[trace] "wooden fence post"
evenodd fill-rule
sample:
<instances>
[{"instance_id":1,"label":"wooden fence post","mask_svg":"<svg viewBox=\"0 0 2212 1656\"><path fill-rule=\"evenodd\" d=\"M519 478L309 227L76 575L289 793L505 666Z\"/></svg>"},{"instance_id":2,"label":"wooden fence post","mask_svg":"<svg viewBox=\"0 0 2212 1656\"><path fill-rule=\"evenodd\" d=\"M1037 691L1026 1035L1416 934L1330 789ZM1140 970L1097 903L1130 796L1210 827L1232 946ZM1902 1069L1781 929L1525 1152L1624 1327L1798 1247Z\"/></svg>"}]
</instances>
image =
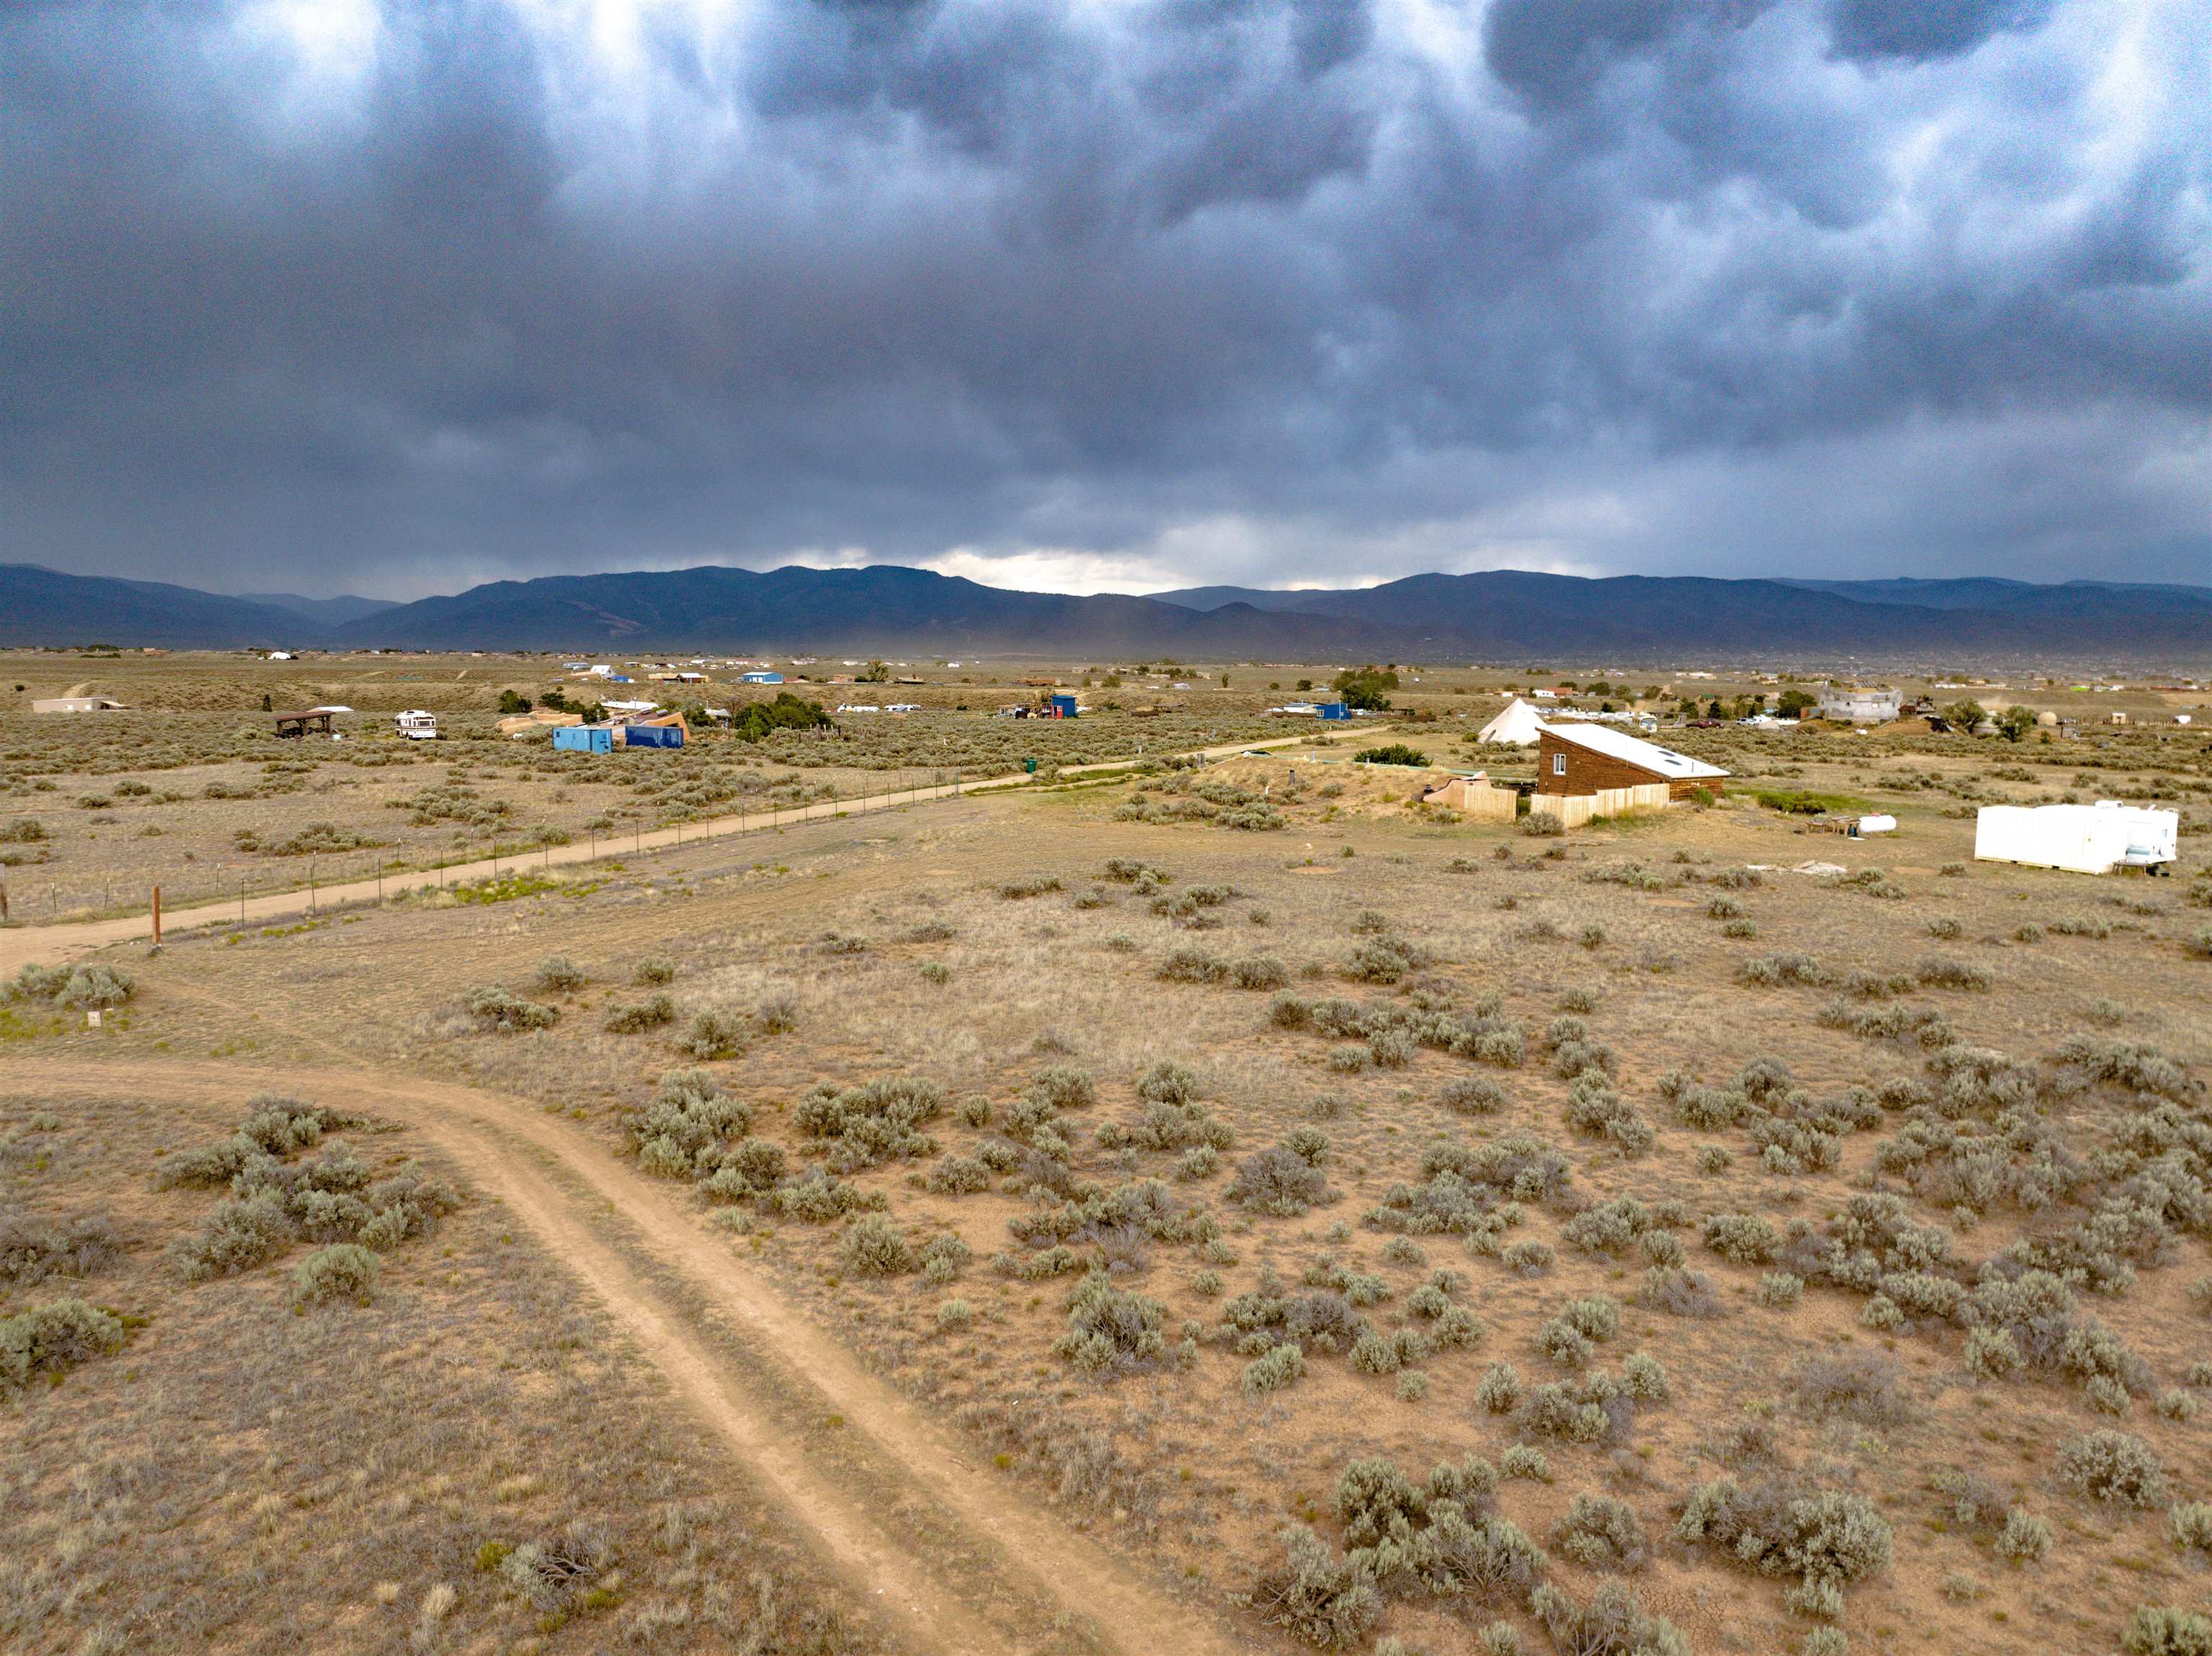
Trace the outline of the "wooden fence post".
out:
<instances>
[{"instance_id":1,"label":"wooden fence post","mask_svg":"<svg viewBox=\"0 0 2212 1656\"><path fill-rule=\"evenodd\" d=\"M152 943L154 948L158 949L161 946L161 889L158 883L152 887L151 905Z\"/></svg>"}]
</instances>

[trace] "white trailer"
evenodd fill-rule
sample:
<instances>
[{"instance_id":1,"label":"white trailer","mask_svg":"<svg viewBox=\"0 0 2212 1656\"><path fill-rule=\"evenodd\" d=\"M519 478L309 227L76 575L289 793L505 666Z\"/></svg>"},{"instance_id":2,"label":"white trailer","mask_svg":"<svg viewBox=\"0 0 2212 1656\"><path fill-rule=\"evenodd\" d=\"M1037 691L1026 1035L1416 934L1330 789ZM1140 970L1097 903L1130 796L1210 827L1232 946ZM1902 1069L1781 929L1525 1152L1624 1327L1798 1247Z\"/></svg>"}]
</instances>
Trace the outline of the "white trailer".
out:
<instances>
[{"instance_id":1,"label":"white trailer","mask_svg":"<svg viewBox=\"0 0 2212 1656\"><path fill-rule=\"evenodd\" d=\"M434 714L428 711L417 709L400 712L395 717L395 725L398 733L404 738L414 740L435 740L439 734Z\"/></svg>"},{"instance_id":2,"label":"white trailer","mask_svg":"<svg viewBox=\"0 0 2212 1656\"><path fill-rule=\"evenodd\" d=\"M2094 805L2057 804L2036 807L1989 806L1977 812L1976 858L2102 875L2118 867L2140 867L2156 873L2175 860L2179 816L2177 811L2128 805L2116 801L2097 801Z\"/></svg>"}]
</instances>

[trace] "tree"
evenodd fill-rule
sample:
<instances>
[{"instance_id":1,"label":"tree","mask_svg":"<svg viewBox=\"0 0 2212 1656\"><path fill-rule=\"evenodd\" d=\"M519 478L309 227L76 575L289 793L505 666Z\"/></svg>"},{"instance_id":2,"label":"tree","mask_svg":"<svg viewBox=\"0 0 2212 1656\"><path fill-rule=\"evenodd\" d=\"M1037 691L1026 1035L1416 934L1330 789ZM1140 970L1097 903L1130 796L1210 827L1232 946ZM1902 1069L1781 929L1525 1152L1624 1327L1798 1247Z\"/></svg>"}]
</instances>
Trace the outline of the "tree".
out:
<instances>
[{"instance_id":1,"label":"tree","mask_svg":"<svg viewBox=\"0 0 2212 1656\"><path fill-rule=\"evenodd\" d=\"M503 715L513 715L526 713L532 711L532 702L509 688L501 691L498 703L499 712Z\"/></svg>"},{"instance_id":2,"label":"tree","mask_svg":"<svg viewBox=\"0 0 2212 1656\"><path fill-rule=\"evenodd\" d=\"M805 730L829 726L834 724L818 702L804 701L787 691L779 693L772 702L750 702L733 716L732 733L742 740L757 742L778 729Z\"/></svg>"},{"instance_id":3,"label":"tree","mask_svg":"<svg viewBox=\"0 0 2212 1656\"><path fill-rule=\"evenodd\" d=\"M1794 688L1782 691L1778 698L1778 711L1783 717L1795 719L1802 717L1805 712L1816 707L1816 699L1803 691Z\"/></svg>"},{"instance_id":4,"label":"tree","mask_svg":"<svg viewBox=\"0 0 2212 1656\"><path fill-rule=\"evenodd\" d=\"M1706 716L1711 719L1718 719L1727 717L1726 711L1719 699L1716 696L1711 701L1706 712Z\"/></svg>"},{"instance_id":5,"label":"tree","mask_svg":"<svg viewBox=\"0 0 2212 1656\"><path fill-rule=\"evenodd\" d=\"M888 682L890 676L890 670L884 661L872 659L859 676L859 682L878 683Z\"/></svg>"},{"instance_id":6,"label":"tree","mask_svg":"<svg viewBox=\"0 0 2212 1656\"><path fill-rule=\"evenodd\" d=\"M2034 709L2016 704L2004 709L1996 718L2000 731L2009 742L2019 743L2035 727L2038 715Z\"/></svg>"},{"instance_id":7,"label":"tree","mask_svg":"<svg viewBox=\"0 0 2212 1656\"><path fill-rule=\"evenodd\" d=\"M1333 681L1333 687L1348 708L1374 711L1387 710L1390 705L1387 693L1399 688L1399 679L1395 670L1370 664L1343 670Z\"/></svg>"},{"instance_id":8,"label":"tree","mask_svg":"<svg viewBox=\"0 0 2212 1656\"><path fill-rule=\"evenodd\" d=\"M1945 705L1941 710L1942 716L1953 728L1969 734L1986 716L1985 709L1975 700L1965 699Z\"/></svg>"}]
</instances>

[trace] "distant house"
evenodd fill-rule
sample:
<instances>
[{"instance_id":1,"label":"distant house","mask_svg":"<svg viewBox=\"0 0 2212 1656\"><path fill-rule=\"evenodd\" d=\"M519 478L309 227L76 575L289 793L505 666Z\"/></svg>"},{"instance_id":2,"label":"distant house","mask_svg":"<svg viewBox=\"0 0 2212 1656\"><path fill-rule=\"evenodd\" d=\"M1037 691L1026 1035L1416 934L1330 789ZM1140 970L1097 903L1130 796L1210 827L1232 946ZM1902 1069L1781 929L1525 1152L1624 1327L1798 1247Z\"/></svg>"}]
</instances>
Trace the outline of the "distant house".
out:
<instances>
[{"instance_id":1,"label":"distant house","mask_svg":"<svg viewBox=\"0 0 2212 1656\"><path fill-rule=\"evenodd\" d=\"M1885 724L1899 719L1903 706L1902 692L1885 688L1828 685L1823 688L1816 708L1820 719L1860 725Z\"/></svg>"},{"instance_id":2,"label":"distant house","mask_svg":"<svg viewBox=\"0 0 2212 1656\"><path fill-rule=\"evenodd\" d=\"M763 670L744 672L740 676L740 682L747 683L769 685L781 684L785 682L783 676L778 672Z\"/></svg>"},{"instance_id":3,"label":"distant house","mask_svg":"<svg viewBox=\"0 0 2212 1656\"><path fill-rule=\"evenodd\" d=\"M113 698L102 695L76 695L54 698L34 699L29 706L33 713L77 713L125 710L125 704Z\"/></svg>"},{"instance_id":4,"label":"distant house","mask_svg":"<svg viewBox=\"0 0 2212 1656\"><path fill-rule=\"evenodd\" d=\"M1728 771L1601 724L1545 724L1540 729L1536 793L1546 796L1584 796L1664 785L1668 802L1686 798L1699 787L1717 793Z\"/></svg>"}]
</instances>

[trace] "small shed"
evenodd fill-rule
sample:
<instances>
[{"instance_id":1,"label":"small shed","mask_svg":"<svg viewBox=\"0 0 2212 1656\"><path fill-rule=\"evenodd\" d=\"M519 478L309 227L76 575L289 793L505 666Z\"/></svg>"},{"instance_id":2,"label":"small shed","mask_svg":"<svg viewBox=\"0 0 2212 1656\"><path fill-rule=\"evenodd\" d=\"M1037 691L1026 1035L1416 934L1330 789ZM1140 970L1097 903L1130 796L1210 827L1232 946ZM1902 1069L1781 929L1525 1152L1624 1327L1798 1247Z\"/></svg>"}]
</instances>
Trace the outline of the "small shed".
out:
<instances>
[{"instance_id":1,"label":"small shed","mask_svg":"<svg viewBox=\"0 0 2212 1656\"><path fill-rule=\"evenodd\" d=\"M281 712L274 714L276 735L281 738L294 739L300 738L309 733L328 734L331 731L334 710L326 707L290 712Z\"/></svg>"},{"instance_id":2,"label":"small shed","mask_svg":"<svg viewBox=\"0 0 2212 1656\"><path fill-rule=\"evenodd\" d=\"M606 724L577 725L555 729L552 734L552 745L556 750L592 753L610 753L614 744L613 726Z\"/></svg>"},{"instance_id":3,"label":"small shed","mask_svg":"<svg viewBox=\"0 0 2212 1656\"><path fill-rule=\"evenodd\" d=\"M1337 721L1348 720L1350 714L1346 704L1341 701L1328 701L1317 704L1317 717L1323 720Z\"/></svg>"},{"instance_id":4,"label":"small shed","mask_svg":"<svg viewBox=\"0 0 2212 1656\"><path fill-rule=\"evenodd\" d=\"M1044 699L1047 716L1058 719L1073 719L1078 716L1078 699L1073 695L1054 693Z\"/></svg>"}]
</instances>

